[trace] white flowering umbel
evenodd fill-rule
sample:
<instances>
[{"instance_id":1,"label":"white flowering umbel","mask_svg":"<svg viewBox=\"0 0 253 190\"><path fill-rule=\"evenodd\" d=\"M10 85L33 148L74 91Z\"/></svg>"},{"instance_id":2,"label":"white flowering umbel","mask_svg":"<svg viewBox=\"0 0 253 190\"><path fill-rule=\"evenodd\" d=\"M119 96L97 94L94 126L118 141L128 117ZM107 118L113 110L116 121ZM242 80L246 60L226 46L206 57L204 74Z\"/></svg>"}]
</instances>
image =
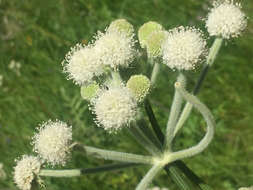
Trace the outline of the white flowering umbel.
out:
<instances>
[{"instance_id":1,"label":"white flowering umbel","mask_svg":"<svg viewBox=\"0 0 253 190\"><path fill-rule=\"evenodd\" d=\"M109 65L111 68L116 69L121 66L124 67L128 67L129 65L134 59L136 55L136 51L134 47L135 43L135 41L133 37L133 35L129 35L124 32L123 32L116 30L108 30L104 33L99 32L97 36L96 35L96 40L94 44L95 52L96 50L96 55L94 55L100 58L101 64L105 65Z\"/></svg>"},{"instance_id":2,"label":"white flowering umbel","mask_svg":"<svg viewBox=\"0 0 253 190\"><path fill-rule=\"evenodd\" d=\"M72 127L67 125L66 123L59 121L53 121L49 120L49 121L44 123L38 127L38 132L33 138L34 151L38 153L40 157L48 163L54 166L55 165L59 164L64 166L68 157L68 153L70 152L70 144L72 140Z\"/></svg>"},{"instance_id":3,"label":"white flowering umbel","mask_svg":"<svg viewBox=\"0 0 253 190\"><path fill-rule=\"evenodd\" d=\"M95 52L93 47L90 45L86 46L80 45L82 44L77 44L75 47L71 48L70 52L68 52L65 58L64 71L66 73L68 73L68 79L73 79L73 80L76 84L81 85L87 83L88 83L92 80L94 76L99 76L103 71L101 63Z\"/></svg>"},{"instance_id":4,"label":"white flowering umbel","mask_svg":"<svg viewBox=\"0 0 253 190\"><path fill-rule=\"evenodd\" d=\"M35 175L39 173L41 165L41 161L36 157L32 156L24 155L21 159L17 161L17 165L14 168L14 181L21 190L30 190L32 185L32 182L35 177Z\"/></svg>"},{"instance_id":5,"label":"white flowering umbel","mask_svg":"<svg viewBox=\"0 0 253 190\"><path fill-rule=\"evenodd\" d=\"M236 37L240 35L242 31L246 28L247 24L247 19L245 15L241 10L241 7L239 3L234 3L233 0L225 0L223 3L215 2L214 5L209 14L206 21L206 27L211 37L212 36L219 36L225 39L228 39L232 37Z\"/></svg>"},{"instance_id":6,"label":"white flowering umbel","mask_svg":"<svg viewBox=\"0 0 253 190\"><path fill-rule=\"evenodd\" d=\"M98 125L102 127L106 130L113 131L115 131L119 129L124 126L128 126L135 118L137 111L137 103L133 96L132 95L126 87L120 87L116 88L112 88L108 90L102 91L100 95L94 100L93 101L93 110L96 115L96 121Z\"/></svg>"},{"instance_id":7,"label":"white flowering umbel","mask_svg":"<svg viewBox=\"0 0 253 190\"><path fill-rule=\"evenodd\" d=\"M181 26L177 28L173 29L168 33L167 38L163 45L163 60L166 65L172 69L185 70L193 70L195 67L201 60L206 51L206 42L204 39L201 31L197 29L190 27L186 27L186 28Z\"/></svg>"}]
</instances>

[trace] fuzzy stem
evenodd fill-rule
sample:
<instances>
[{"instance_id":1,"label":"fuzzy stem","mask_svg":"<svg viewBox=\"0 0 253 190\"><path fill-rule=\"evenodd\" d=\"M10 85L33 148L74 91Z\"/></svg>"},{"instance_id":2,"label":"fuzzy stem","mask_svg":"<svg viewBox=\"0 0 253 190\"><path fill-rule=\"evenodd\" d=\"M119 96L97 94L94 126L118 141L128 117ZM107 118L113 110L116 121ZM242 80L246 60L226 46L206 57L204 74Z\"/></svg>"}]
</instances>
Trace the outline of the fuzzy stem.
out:
<instances>
[{"instance_id":1,"label":"fuzzy stem","mask_svg":"<svg viewBox=\"0 0 253 190\"><path fill-rule=\"evenodd\" d=\"M81 145L84 149L85 150L87 155L90 155L98 158L102 158L106 160L111 160L123 162L135 163L152 164L153 162L153 158L149 156L138 155L129 153L112 151L96 148L89 146Z\"/></svg>"},{"instance_id":2,"label":"fuzzy stem","mask_svg":"<svg viewBox=\"0 0 253 190\"><path fill-rule=\"evenodd\" d=\"M154 145L150 140L142 131L138 126L134 125L129 128L129 131L133 137L137 140L137 142L141 145L149 152L153 155L158 156L156 155L161 155L161 150Z\"/></svg>"},{"instance_id":3,"label":"fuzzy stem","mask_svg":"<svg viewBox=\"0 0 253 190\"><path fill-rule=\"evenodd\" d=\"M216 38L211 48L210 47L210 51L209 54L207 58L207 62L206 64L210 66L212 66L221 47L223 39L221 38Z\"/></svg>"},{"instance_id":4,"label":"fuzzy stem","mask_svg":"<svg viewBox=\"0 0 253 190\"><path fill-rule=\"evenodd\" d=\"M190 157L199 153L203 151L209 144L213 138L214 134L215 124L215 122L211 113L209 109L202 103L198 100L198 98L193 95L189 94L184 88L182 88L181 84L177 82L176 84L175 82L175 87L182 96L189 102L201 113L205 120L207 124L207 131L203 139L196 145L192 147L185 150L175 152L171 153L168 153L168 161L170 162L188 157Z\"/></svg>"},{"instance_id":5,"label":"fuzzy stem","mask_svg":"<svg viewBox=\"0 0 253 190\"><path fill-rule=\"evenodd\" d=\"M205 66L204 67L197 83L194 90L194 95L196 95L198 93L201 86L202 85L205 78L209 69L213 64L222 45L223 39L221 38L216 38L211 48L210 49ZM192 105L188 102L187 102L179 119L174 132L174 136L175 136L177 132L181 129L183 125L189 116L191 112L192 108Z\"/></svg>"},{"instance_id":6,"label":"fuzzy stem","mask_svg":"<svg viewBox=\"0 0 253 190\"><path fill-rule=\"evenodd\" d=\"M91 168L77 169L60 170L56 170L44 169L40 170L39 174L38 174L39 176L58 177L73 177L83 175L98 173L112 171L118 170L130 167L138 166L142 164L128 163L121 163L119 164L113 164L105 165L98 167Z\"/></svg>"},{"instance_id":7,"label":"fuzzy stem","mask_svg":"<svg viewBox=\"0 0 253 190\"><path fill-rule=\"evenodd\" d=\"M148 187L154 178L157 174L163 167L163 165L159 164L155 164L148 172L143 178L136 188L136 190L147 190Z\"/></svg>"},{"instance_id":8,"label":"fuzzy stem","mask_svg":"<svg viewBox=\"0 0 253 190\"><path fill-rule=\"evenodd\" d=\"M80 176L81 174L81 169L76 169L60 170L53 170L44 169L40 170L40 171L38 175L41 176L57 177L73 177Z\"/></svg>"},{"instance_id":9,"label":"fuzzy stem","mask_svg":"<svg viewBox=\"0 0 253 190\"><path fill-rule=\"evenodd\" d=\"M166 132L166 136L165 149L167 150L171 150L171 144L174 136L173 135L178 117L179 116L182 105L183 99L180 93L176 90L175 89L175 94L173 100L171 108L167 125ZM180 73L178 77L177 82L179 82L183 84L185 83L185 79L183 75L183 74Z\"/></svg>"},{"instance_id":10,"label":"fuzzy stem","mask_svg":"<svg viewBox=\"0 0 253 190\"><path fill-rule=\"evenodd\" d=\"M160 64L157 62L155 62L153 68L151 76L151 85L154 85L155 83L160 70Z\"/></svg>"}]
</instances>

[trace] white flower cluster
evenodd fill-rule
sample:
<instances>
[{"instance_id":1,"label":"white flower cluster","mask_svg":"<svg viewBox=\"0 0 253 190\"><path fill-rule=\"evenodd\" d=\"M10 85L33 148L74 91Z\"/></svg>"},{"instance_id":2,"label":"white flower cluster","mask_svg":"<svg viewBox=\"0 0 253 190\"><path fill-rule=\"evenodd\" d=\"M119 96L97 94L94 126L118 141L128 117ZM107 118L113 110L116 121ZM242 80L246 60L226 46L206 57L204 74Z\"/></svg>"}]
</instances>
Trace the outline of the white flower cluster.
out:
<instances>
[{"instance_id":1,"label":"white flower cluster","mask_svg":"<svg viewBox=\"0 0 253 190\"><path fill-rule=\"evenodd\" d=\"M32 181L34 180L36 174L38 174L40 170L42 162L36 157L32 156L24 155L21 159L17 161L17 165L14 168L14 181L20 189L25 190L30 190L32 185Z\"/></svg>"},{"instance_id":2,"label":"white flower cluster","mask_svg":"<svg viewBox=\"0 0 253 190\"><path fill-rule=\"evenodd\" d=\"M43 160L54 166L58 164L63 165L67 164L66 163L67 157L70 150L70 146L72 141L72 127L67 125L66 123L59 121L54 121L48 120L50 121L46 122L39 126L38 131L33 138L34 151L39 154L39 155L42 159Z\"/></svg>"},{"instance_id":3,"label":"white flower cluster","mask_svg":"<svg viewBox=\"0 0 253 190\"><path fill-rule=\"evenodd\" d=\"M86 46L78 44L73 48L67 54L63 63L65 73L68 73L68 79L73 79L76 84L81 85L86 84L91 82L93 78L100 75L105 71L104 68L105 66L109 66L116 71L120 66L127 67L133 60L136 55L134 35L132 25L123 19L121 19L117 22L113 22L110 26L104 33L98 32L93 43ZM124 27L121 26L128 26Z\"/></svg>"},{"instance_id":4,"label":"white flower cluster","mask_svg":"<svg viewBox=\"0 0 253 190\"><path fill-rule=\"evenodd\" d=\"M18 160L17 164L14 168L14 180L18 187L23 190L30 190L32 185L32 181L34 180L36 175L38 175L43 163L47 162L48 163L54 166L58 164L59 165L65 165L70 151L72 138L72 128L65 123L60 121L53 121L49 120L49 121L42 124L38 127L38 133L35 134L33 138L32 145L34 145L34 151L38 153L38 157L32 156L23 155L22 159Z\"/></svg>"},{"instance_id":5,"label":"white flower cluster","mask_svg":"<svg viewBox=\"0 0 253 190\"><path fill-rule=\"evenodd\" d=\"M111 131L115 131L123 126L128 126L134 119L136 115L137 111L137 103L133 96L130 92L126 87L119 87L117 88L111 88L108 90L101 91L100 95L95 99L93 101L93 111L96 115L96 123L100 126L107 130Z\"/></svg>"},{"instance_id":6,"label":"white flower cluster","mask_svg":"<svg viewBox=\"0 0 253 190\"><path fill-rule=\"evenodd\" d=\"M219 2L215 2L214 5L209 14L206 21L206 26L208 31L211 36L219 36L225 39L228 39L232 37L238 37L245 28L246 28L247 24L247 19L245 15L241 10L241 7L239 3L234 3L233 0L225 0L223 3Z\"/></svg>"},{"instance_id":7,"label":"white flower cluster","mask_svg":"<svg viewBox=\"0 0 253 190\"><path fill-rule=\"evenodd\" d=\"M163 45L163 60L166 65L172 69L177 68L175 69L182 70L190 70L194 69L197 64L201 62L201 56L205 55L206 49L206 42L203 38L203 35L201 31L192 27L179 27L169 31L169 32L166 40Z\"/></svg>"}]
</instances>

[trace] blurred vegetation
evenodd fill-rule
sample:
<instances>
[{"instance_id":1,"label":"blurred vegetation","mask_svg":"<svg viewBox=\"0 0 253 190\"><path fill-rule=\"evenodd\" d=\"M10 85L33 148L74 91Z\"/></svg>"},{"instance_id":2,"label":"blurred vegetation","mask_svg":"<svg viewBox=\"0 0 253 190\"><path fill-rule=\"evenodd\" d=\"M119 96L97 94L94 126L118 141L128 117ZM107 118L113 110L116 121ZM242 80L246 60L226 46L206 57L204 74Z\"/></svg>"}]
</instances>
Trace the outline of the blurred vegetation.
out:
<instances>
[{"instance_id":1,"label":"blurred vegetation","mask_svg":"<svg viewBox=\"0 0 253 190\"><path fill-rule=\"evenodd\" d=\"M28 154L32 153L30 141L36 126L43 121L58 118L74 126L74 138L87 144L105 148L146 154L124 130L116 135L108 134L94 124L86 102L81 99L79 87L68 81L62 71L61 62L70 47L79 42L88 43L97 30L103 30L116 18L125 18L135 26L136 30L144 23L150 20L159 22L167 29L181 25L194 25L204 30L204 23L202 19L206 16L211 1L179 0L78 0L73 1L65 0L0 0L0 73L3 77L0 89L0 159L8 176L6 180L0 180L0 189L17 189L13 183L12 174L15 159L23 154ZM227 41L223 47L203 86L199 98L213 111L217 124L216 136L210 146L201 154L193 158L184 159L188 166L192 169L216 190L229 189L233 190L239 187L253 185L253 116L253 59L252 55L253 45L253 25L251 21L253 14L253 5L252 0L242 0L242 5L249 18L248 30L239 39ZM69 179L45 178L46 190L74 189L91 190L101 189L105 190L118 189L133 189L148 169L147 167L138 167L115 172L96 174ZM160 124L164 130L174 90L173 89L176 73L163 66L162 71L158 78L156 89L151 94L151 101ZM197 143L204 133L205 125L198 112L193 112L176 141L177 148L183 148ZM110 162L86 157L83 152L74 152L71 162L65 168L79 168L99 166ZM154 185L176 189L164 171L153 181ZM201 69L186 74L189 82L188 89L191 90L198 76ZM146 64L144 59L136 61L130 73L142 72ZM14 61L20 63L21 67L10 69L10 64ZM212 44L213 38L208 38L208 43ZM139 66L135 67L138 62Z\"/></svg>"}]
</instances>

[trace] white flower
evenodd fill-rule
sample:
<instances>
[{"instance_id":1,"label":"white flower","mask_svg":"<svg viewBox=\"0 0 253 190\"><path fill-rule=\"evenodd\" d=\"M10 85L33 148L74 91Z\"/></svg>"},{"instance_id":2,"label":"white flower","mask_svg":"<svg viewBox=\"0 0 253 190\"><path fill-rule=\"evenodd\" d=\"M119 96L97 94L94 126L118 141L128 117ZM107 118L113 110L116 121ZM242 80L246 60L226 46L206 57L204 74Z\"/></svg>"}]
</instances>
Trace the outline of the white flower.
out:
<instances>
[{"instance_id":1,"label":"white flower","mask_svg":"<svg viewBox=\"0 0 253 190\"><path fill-rule=\"evenodd\" d=\"M168 32L167 38L163 45L162 49L163 53L163 59L164 63L172 69L185 70L191 70L195 68L195 67L201 60L206 51L206 42L203 38L202 32L200 30L190 27L186 27L186 28L181 26L181 27L176 28Z\"/></svg>"},{"instance_id":2,"label":"white flower","mask_svg":"<svg viewBox=\"0 0 253 190\"><path fill-rule=\"evenodd\" d=\"M114 131L124 126L129 126L130 122L134 120L137 112L137 103L132 95L126 87L119 87L115 88L110 88L112 89L102 91L99 96L95 99L93 101L93 111L96 115L96 123L100 126L104 128L105 130Z\"/></svg>"},{"instance_id":3,"label":"white flower","mask_svg":"<svg viewBox=\"0 0 253 190\"><path fill-rule=\"evenodd\" d=\"M33 138L34 151L39 154L40 157L47 162L53 166L58 164L63 165L65 165L68 157L68 153L70 152L70 144L72 140L72 127L67 125L66 123L59 121L53 121L49 120L49 121L44 123L37 128L38 132Z\"/></svg>"},{"instance_id":4,"label":"white flower","mask_svg":"<svg viewBox=\"0 0 253 190\"><path fill-rule=\"evenodd\" d=\"M71 48L71 49L67 54L65 58L66 64L62 65L64 66L64 72L69 74L67 79L73 79L76 84L80 85L91 82L91 81L95 76L99 76L103 71L101 63L95 52L93 47L90 45L86 46L80 45L82 44L77 44L75 47Z\"/></svg>"},{"instance_id":5,"label":"white flower","mask_svg":"<svg viewBox=\"0 0 253 190\"><path fill-rule=\"evenodd\" d=\"M224 0L226 1L222 3L216 2L214 4L214 8L212 8L210 12L206 21L206 26L208 31L211 36L220 36L223 38L228 39L232 37L238 37L245 28L246 28L247 24L247 19L245 15L241 10L241 8L240 4L232 2L234 1L232 0Z\"/></svg>"},{"instance_id":6,"label":"white flower","mask_svg":"<svg viewBox=\"0 0 253 190\"><path fill-rule=\"evenodd\" d=\"M17 161L17 164L14 168L14 181L20 189L25 190L30 190L31 188L31 184L36 174L38 174L40 170L41 164L40 160L36 157L32 156L24 155L21 160Z\"/></svg>"},{"instance_id":7,"label":"white flower","mask_svg":"<svg viewBox=\"0 0 253 190\"><path fill-rule=\"evenodd\" d=\"M136 51L134 47L135 43L133 36L134 35L128 36L125 32L121 32L116 30L108 30L104 33L98 32L95 43L94 42L94 47L96 50L96 56L98 56L103 65L108 65L114 69L117 69L119 66L128 67L129 65L133 60L136 54Z\"/></svg>"}]
</instances>

